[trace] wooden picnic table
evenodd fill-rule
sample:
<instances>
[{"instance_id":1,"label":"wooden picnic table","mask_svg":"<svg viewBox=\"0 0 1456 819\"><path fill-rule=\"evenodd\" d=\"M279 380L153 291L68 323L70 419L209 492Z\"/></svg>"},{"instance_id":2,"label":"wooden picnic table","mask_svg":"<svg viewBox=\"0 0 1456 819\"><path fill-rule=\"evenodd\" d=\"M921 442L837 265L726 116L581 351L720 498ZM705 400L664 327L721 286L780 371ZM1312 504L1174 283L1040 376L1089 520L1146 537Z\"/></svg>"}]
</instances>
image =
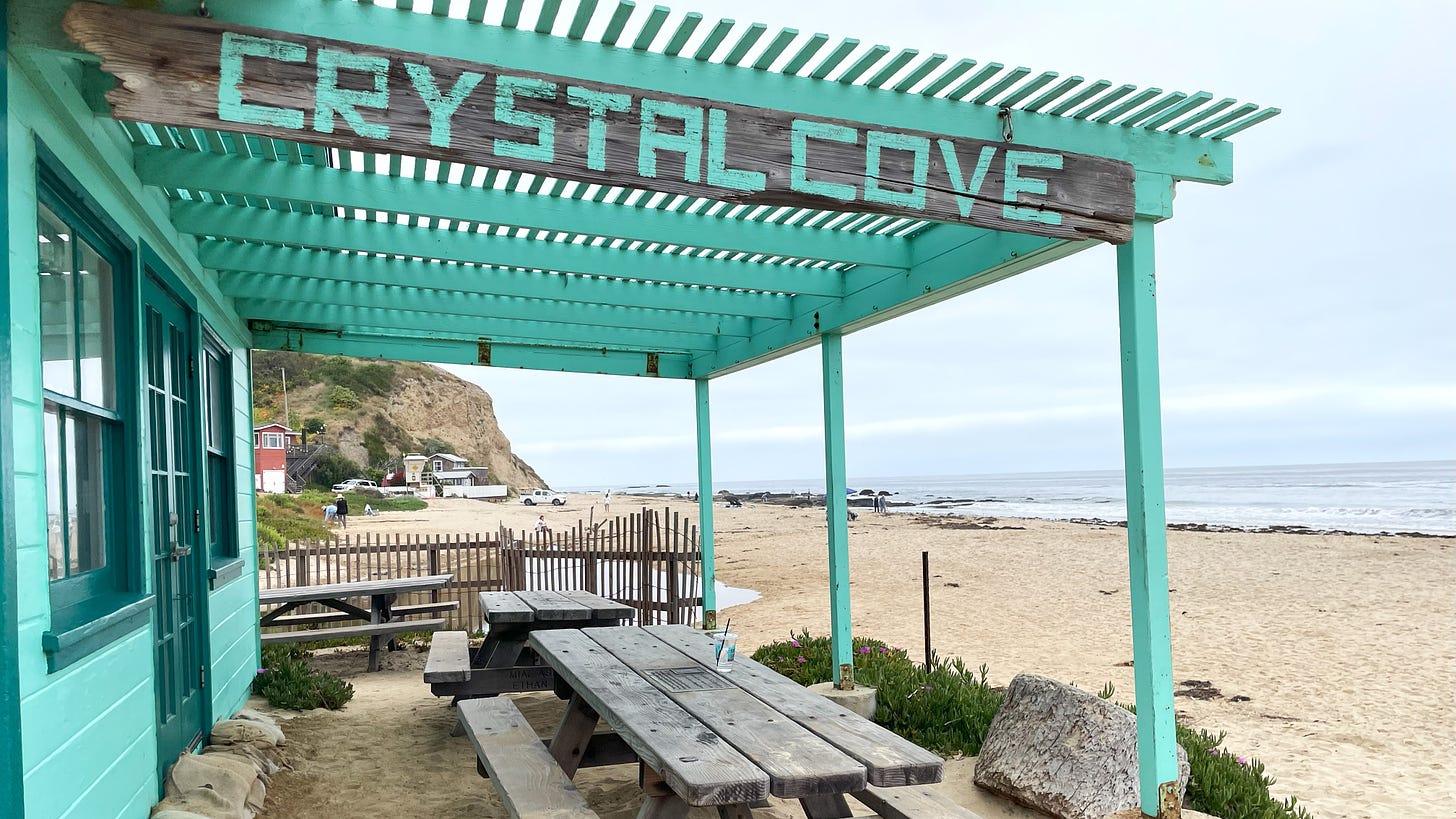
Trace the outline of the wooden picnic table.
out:
<instances>
[{"instance_id":1,"label":"wooden picnic table","mask_svg":"<svg viewBox=\"0 0 1456 819\"><path fill-rule=\"evenodd\" d=\"M298 642L364 636L370 637L369 671L379 670L379 652L381 645L387 643L394 649L394 635L404 631L436 631L445 624L445 619L413 620L404 619L414 614L435 613L458 608L458 600L395 607L394 603L400 594L442 590L453 578L452 573L426 576L264 589L259 592L259 606L278 605L260 616L260 626L311 625L332 622L362 620L364 624L333 628L267 633L261 637L263 643ZM327 613L292 615L288 613L307 603L317 603L335 611ZM369 597L369 609L348 602L361 597Z\"/></svg>"},{"instance_id":2,"label":"wooden picnic table","mask_svg":"<svg viewBox=\"0 0 1456 819\"><path fill-rule=\"evenodd\" d=\"M523 722L508 700L461 703L461 719L470 731L483 771L491 774L513 816L592 815L569 782L578 768L593 764L591 749L604 735L594 733L599 719L605 721L639 761L645 800L638 819L684 816L690 806L717 806L721 816L746 817L768 796L799 800L809 819L851 816L845 796L852 795L888 816L972 816L928 789L904 787L941 781L943 759L749 659L738 657L731 673L717 673L710 636L686 626L666 626L539 630L528 636L529 644L558 677L557 694L568 696L568 708L547 748L530 747L534 734L511 746ZM522 771L528 752L549 754ZM565 781L540 786L564 774ZM619 757L594 764L621 763Z\"/></svg>"},{"instance_id":3,"label":"wooden picnic table","mask_svg":"<svg viewBox=\"0 0 1456 819\"><path fill-rule=\"evenodd\" d=\"M630 606L584 591L505 591L479 593L486 635L482 645L471 653L464 632L445 632L436 635L424 676L435 696L452 696L458 700L494 696L500 693L545 690L553 687L555 676L550 667L542 664L527 644L528 637L536 631L619 625L635 616Z\"/></svg>"}]
</instances>

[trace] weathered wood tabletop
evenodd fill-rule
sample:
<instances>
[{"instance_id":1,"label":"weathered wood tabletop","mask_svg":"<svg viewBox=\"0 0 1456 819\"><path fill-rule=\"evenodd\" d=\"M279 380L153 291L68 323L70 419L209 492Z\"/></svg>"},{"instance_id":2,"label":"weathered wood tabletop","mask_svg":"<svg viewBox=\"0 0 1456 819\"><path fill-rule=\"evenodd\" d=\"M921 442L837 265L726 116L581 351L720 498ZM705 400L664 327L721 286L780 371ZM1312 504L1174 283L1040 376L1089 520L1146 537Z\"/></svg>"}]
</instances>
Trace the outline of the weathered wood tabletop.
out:
<instances>
[{"instance_id":1,"label":"weathered wood tabletop","mask_svg":"<svg viewBox=\"0 0 1456 819\"><path fill-rule=\"evenodd\" d=\"M850 816L844 796L862 794L871 786L894 786L939 782L944 772L941 758L751 660L736 658L731 673L717 673L710 637L685 625L544 630L530 634L529 643L571 695L568 709L551 744L552 755L570 775L576 770L575 754L590 741L599 715L630 746L642 763L645 799L641 817L678 816L690 806L720 805L731 816L751 816L751 806L769 795L800 800L809 819Z\"/></svg>"},{"instance_id":2,"label":"weathered wood tabletop","mask_svg":"<svg viewBox=\"0 0 1456 819\"><path fill-rule=\"evenodd\" d=\"M424 576L291 587L285 587L259 590L259 604L315 602L330 600L342 600L356 597L390 595L437 590L445 587L453 577L452 573Z\"/></svg>"},{"instance_id":3,"label":"weathered wood tabletop","mask_svg":"<svg viewBox=\"0 0 1456 819\"><path fill-rule=\"evenodd\" d=\"M366 625L303 631L264 634L264 643L365 636L370 638L369 671L378 671L380 648L385 645L393 646L395 633L410 630L436 630L444 624L444 619L422 620L406 620L403 611L395 612L394 603L399 594L435 591L444 588L453 578L452 573L425 576L265 589L259 592L259 606L278 605L260 616L260 626L297 625L284 615L307 603L317 603L341 613L346 617L329 619L359 619ZM352 604L348 600L367 596L370 600L368 609ZM412 608L440 610L447 605L442 603Z\"/></svg>"},{"instance_id":4,"label":"weathered wood tabletop","mask_svg":"<svg viewBox=\"0 0 1456 819\"><path fill-rule=\"evenodd\" d=\"M501 693L546 690L553 687L555 676L550 667L540 663L533 651L527 648L527 638L534 632L554 629L616 626L633 618L634 608L585 591L504 591L479 593L486 635L483 644L471 654L468 668L456 668L426 673L425 678L435 696L451 696L458 700L493 696Z\"/></svg>"}]
</instances>

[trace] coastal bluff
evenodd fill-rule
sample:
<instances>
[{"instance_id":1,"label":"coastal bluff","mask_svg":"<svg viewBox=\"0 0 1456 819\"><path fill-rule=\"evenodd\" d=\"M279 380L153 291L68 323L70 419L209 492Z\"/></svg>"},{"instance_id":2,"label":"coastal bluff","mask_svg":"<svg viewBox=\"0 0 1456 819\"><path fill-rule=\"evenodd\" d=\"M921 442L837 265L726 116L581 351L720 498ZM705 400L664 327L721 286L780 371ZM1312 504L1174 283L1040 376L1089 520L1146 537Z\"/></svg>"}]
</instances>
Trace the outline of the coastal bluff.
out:
<instances>
[{"instance_id":1,"label":"coastal bluff","mask_svg":"<svg viewBox=\"0 0 1456 819\"><path fill-rule=\"evenodd\" d=\"M313 418L324 425L324 432L309 434L309 442L328 444L348 459L365 468L383 468L388 461L409 452L428 454L447 450L468 459L472 465L489 467L490 479L518 490L549 486L533 467L515 454L495 415L492 396L479 387L430 364L313 355L283 351L254 351L252 368L255 394L254 423L284 422L284 372L286 376L289 425L300 430Z\"/></svg>"}]
</instances>

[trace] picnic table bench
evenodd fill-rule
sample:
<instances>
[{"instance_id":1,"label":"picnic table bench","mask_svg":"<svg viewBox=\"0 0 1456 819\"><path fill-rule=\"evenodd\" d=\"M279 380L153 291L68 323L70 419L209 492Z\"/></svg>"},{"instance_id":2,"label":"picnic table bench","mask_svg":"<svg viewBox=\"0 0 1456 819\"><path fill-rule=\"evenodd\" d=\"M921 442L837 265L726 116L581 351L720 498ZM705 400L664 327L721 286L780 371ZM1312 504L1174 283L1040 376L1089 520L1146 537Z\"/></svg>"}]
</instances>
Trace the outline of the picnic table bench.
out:
<instances>
[{"instance_id":1,"label":"picnic table bench","mask_svg":"<svg viewBox=\"0 0 1456 819\"><path fill-rule=\"evenodd\" d=\"M433 639L423 678L436 696L451 696L457 700L495 696L501 693L552 689L555 677L551 668L540 663L534 652L527 647L527 639L533 632L556 629L614 626L632 618L635 612L630 606L584 591L509 591L479 593L487 637L474 653L469 650L467 633L462 631L438 632Z\"/></svg>"},{"instance_id":2,"label":"picnic table bench","mask_svg":"<svg viewBox=\"0 0 1456 819\"><path fill-rule=\"evenodd\" d=\"M604 735L595 731L603 719L636 757L644 796L639 819L685 816L691 806L715 806L721 818L749 819L768 796L799 800L808 819L831 819L851 816L845 796L852 796L889 819L975 819L976 815L923 785L940 781L944 772L941 758L747 658L736 659L732 673L717 673L709 637L684 625L545 630L532 633L528 642L558 676L557 692L568 699L567 711L544 749L513 703L506 699L460 703L460 722L475 747L479 770L494 781L509 814L517 819L596 816L570 782L579 768L622 761L592 752Z\"/></svg>"},{"instance_id":3,"label":"picnic table bench","mask_svg":"<svg viewBox=\"0 0 1456 819\"><path fill-rule=\"evenodd\" d=\"M278 605L261 616L260 626L315 625L324 623L363 620L362 625L265 633L261 635L262 644L300 642L368 636L370 640L369 671L379 670L379 650L385 643L393 650L395 634L410 631L437 631L445 625L445 619L410 620L405 618L418 614L441 613L459 608L459 601L443 601L395 607L394 602L400 594L434 591L444 588L453 577L452 573L426 576L267 589L259 590L259 606ZM288 614L307 603L318 603L334 611L320 613ZM367 610L348 601L367 596L370 601Z\"/></svg>"}]
</instances>

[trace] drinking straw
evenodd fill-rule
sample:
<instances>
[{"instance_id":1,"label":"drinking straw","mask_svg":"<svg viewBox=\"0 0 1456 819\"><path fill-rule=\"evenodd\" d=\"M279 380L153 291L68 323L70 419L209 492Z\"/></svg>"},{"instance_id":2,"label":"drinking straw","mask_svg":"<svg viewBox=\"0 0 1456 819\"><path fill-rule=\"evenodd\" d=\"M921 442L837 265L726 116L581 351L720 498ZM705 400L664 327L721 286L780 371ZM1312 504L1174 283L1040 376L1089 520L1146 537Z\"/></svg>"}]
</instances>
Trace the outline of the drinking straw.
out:
<instances>
[{"instance_id":1,"label":"drinking straw","mask_svg":"<svg viewBox=\"0 0 1456 819\"><path fill-rule=\"evenodd\" d=\"M725 643L724 639L717 642L715 653L715 661L721 660L722 653ZM731 625L731 617L726 620L723 633L725 640L729 625Z\"/></svg>"}]
</instances>

